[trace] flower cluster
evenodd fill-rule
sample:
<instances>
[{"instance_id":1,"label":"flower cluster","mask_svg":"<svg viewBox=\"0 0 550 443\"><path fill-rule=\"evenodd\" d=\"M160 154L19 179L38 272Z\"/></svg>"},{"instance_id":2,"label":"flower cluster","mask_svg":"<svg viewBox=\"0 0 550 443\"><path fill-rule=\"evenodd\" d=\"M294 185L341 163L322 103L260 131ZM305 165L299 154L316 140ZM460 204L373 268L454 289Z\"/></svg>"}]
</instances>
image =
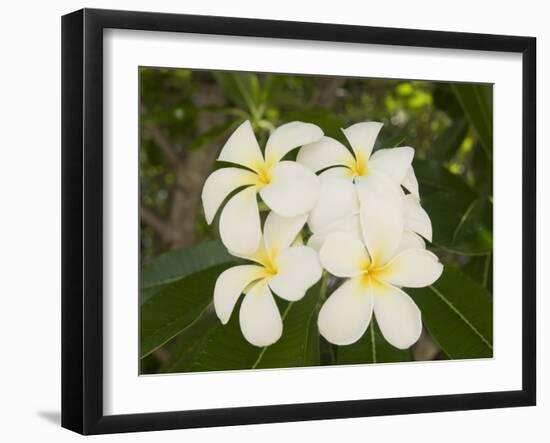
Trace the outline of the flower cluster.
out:
<instances>
[{"instance_id":1,"label":"flower cluster","mask_svg":"<svg viewBox=\"0 0 550 443\"><path fill-rule=\"evenodd\" d=\"M213 172L205 182L202 198L207 223L212 223L220 207L227 200L219 217L220 238L231 254L251 262L226 270L217 278L214 293L214 308L221 322L227 323L240 295L245 294L239 313L239 321L244 337L255 346L269 346L282 336L283 324L273 293L286 300L297 303L320 278L324 270L341 281L341 285L331 294L321 307L318 318L318 330L331 343L341 345L353 344L365 333L374 314L383 335L390 344L401 349L408 348L418 340L421 332L421 313L413 301L402 289L428 286L438 279L444 269L436 255L426 249L424 240L432 241L431 219L421 206L418 184L412 165L414 148L402 147L372 151L382 124L375 122L359 123L343 130L351 150L333 138L324 136L322 130L314 124L299 122L285 124L273 131L263 153L247 120L229 137L217 160L233 163L240 167L224 167ZM262 226L257 194L269 211ZM300 146L295 161L284 160L287 154Z\"/></svg>"}]
</instances>

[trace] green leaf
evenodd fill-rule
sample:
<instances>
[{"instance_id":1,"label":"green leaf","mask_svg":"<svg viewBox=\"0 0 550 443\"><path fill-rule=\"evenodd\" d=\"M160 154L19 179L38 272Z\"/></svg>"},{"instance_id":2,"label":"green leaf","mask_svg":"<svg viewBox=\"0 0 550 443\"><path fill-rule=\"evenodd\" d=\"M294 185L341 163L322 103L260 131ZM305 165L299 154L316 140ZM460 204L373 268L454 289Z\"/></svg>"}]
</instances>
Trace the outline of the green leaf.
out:
<instances>
[{"instance_id":1,"label":"green leaf","mask_svg":"<svg viewBox=\"0 0 550 443\"><path fill-rule=\"evenodd\" d=\"M235 263L236 259L228 253L226 249L221 242L217 241L206 241L190 247L171 251L161 255L148 263L141 269L140 278L140 303L143 304L160 289L168 284L172 283L193 273L224 263Z\"/></svg>"},{"instance_id":2,"label":"green leaf","mask_svg":"<svg viewBox=\"0 0 550 443\"><path fill-rule=\"evenodd\" d=\"M193 323L205 311L212 299L215 282L220 273L232 265L227 263L209 268L189 275L163 287L141 305L140 314L140 356L144 357L171 339Z\"/></svg>"},{"instance_id":3,"label":"green leaf","mask_svg":"<svg viewBox=\"0 0 550 443\"><path fill-rule=\"evenodd\" d=\"M192 363L195 356L212 330L220 326L220 322L215 313L213 304L210 304L196 320L191 327L187 328L174 339L175 343L166 361L158 368L150 373L175 373L185 371ZM142 374L145 373L142 369Z\"/></svg>"},{"instance_id":4,"label":"green leaf","mask_svg":"<svg viewBox=\"0 0 550 443\"><path fill-rule=\"evenodd\" d=\"M407 288L406 292L412 296L422 313L423 321L430 334L438 343L447 356L452 359L483 358L490 358L493 354L493 304L487 290L456 268L446 264L443 274L437 282L429 287L418 289Z\"/></svg>"},{"instance_id":5,"label":"green leaf","mask_svg":"<svg viewBox=\"0 0 550 443\"><path fill-rule=\"evenodd\" d=\"M470 257L468 261L461 269L469 275L474 280L485 288L492 294L493 266L492 253L484 256L476 256Z\"/></svg>"},{"instance_id":6,"label":"green leaf","mask_svg":"<svg viewBox=\"0 0 550 443\"><path fill-rule=\"evenodd\" d=\"M433 96L434 101L434 105L439 109L444 111L447 115L453 119L462 117L464 113L459 102L458 101L455 93L454 93L450 84L442 83L436 83Z\"/></svg>"},{"instance_id":7,"label":"green leaf","mask_svg":"<svg viewBox=\"0 0 550 443\"><path fill-rule=\"evenodd\" d=\"M195 349L192 352L192 358L182 366L176 365L172 367L172 371L177 372L198 372L222 370L238 370L251 368L254 363L257 359L262 349L252 345L245 340L240 330L238 313L240 308L240 302L235 307L228 325L223 325L218 321L213 324L206 334L202 335L197 342L190 341L188 345Z\"/></svg>"},{"instance_id":8,"label":"green leaf","mask_svg":"<svg viewBox=\"0 0 550 443\"><path fill-rule=\"evenodd\" d=\"M219 72L214 72L212 73L218 84L227 97L235 104L243 108L247 109L251 116L256 117L256 113L258 105L256 101L258 98L258 82L255 74L245 73Z\"/></svg>"},{"instance_id":9,"label":"green leaf","mask_svg":"<svg viewBox=\"0 0 550 443\"><path fill-rule=\"evenodd\" d=\"M207 320L197 322L198 326L191 328L182 335L182 339L165 364L161 367L160 372L201 372L206 371L310 366L319 365L319 338L316 323L319 295L319 285L315 285L307 292L305 297L298 302L290 303L278 301L283 321L283 334L279 341L269 347L261 348L249 344L244 338L240 329L238 315L240 303L236 306L228 324L223 326L217 319L211 322Z\"/></svg>"},{"instance_id":10,"label":"green leaf","mask_svg":"<svg viewBox=\"0 0 550 443\"><path fill-rule=\"evenodd\" d=\"M193 140L189 147L190 150L195 150L200 148L206 145L213 143L237 127L241 122L237 120L238 121L232 121L215 126L211 128L205 132L201 134Z\"/></svg>"},{"instance_id":11,"label":"green leaf","mask_svg":"<svg viewBox=\"0 0 550 443\"><path fill-rule=\"evenodd\" d=\"M487 158L481 145L478 143L473 147L473 151L471 159L470 170L473 180L473 184L478 192L485 195L492 196L493 192L493 164L491 160Z\"/></svg>"},{"instance_id":12,"label":"green leaf","mask_svg":"<svg viewBox=\"0 0 550 443\"><path fill-rule=\"evenodd\" d=\"M433 143L433 148L430 152L430 159L435 160L449 160L456 152L458 150L467 134L468 127L468 123L465 118L457 118Z\"/></svg>"},{"instance_id":13,"label":"green leaf","mask_svg":"<svg viewBox=\"0 0 550 443\"><path fill-rule=\"evenodd\" d=\"M221 90L222 90L226 97L235 104L242 107L247 107L247 104L240 90L236 80L234 74L229 72L219 72L212 72L212 74Z\"/></svg>"},{"instance_id":14,"label":"green leaf","mask_svg":"<svg viewBox=\"0 0 550 443\"><path fill-rule=\"evenodd\" d=\"M411 361L411 355L410 350L401 350L394 347L387 342L382 335L376 322L374 316L368 329L361 339L352 345L338 347L337 360L337 364L355 364L378 363L385 363Z\"/></svg>"},{"instance_id":15,"label":"green leaf","mask_svg":"<svg viewBox=\"0 0 550 443\"><path fill-rule=\"evenodd\" d=\"M492 251L492 214L493 208L491 202L486 198L481 197L472 201L467 207L453 232L451 247L457 250L466 251L470 253L475 253L488 252Z\"/></svg>"},{"instance_id":16,"label":"green leaf","mask_svg":"<svg viewBox=\"0 0 550 443\"><path fill-rule=\"evenodd\" d=\"M465 193L471 196L475 195L474 190L469 187L460 176L451 173L449 170L442 166L441 162L428 160L414 160L413 166L420 185L420 189L421 197L423 198L437 192L454 190L459 193Z\"/></svg>"},{"instance_id":17,"label":"green leaf","mask_svg":"<svg viewBox=\"0 0 550 443\"><path fill-rule=\"evenodd\" d=\"M452 89L456 96L463 110L478 136L488 157L492 159L493 139L493 114L492 91L492 85L472 84L460 84L456 83L451 85Z\"/></svg>"},{"instance_id":18,"label":"green leaf","mask_svg":"<svg viewBox=\"0 0 550 443\"><path fill-rule=\"evenodd\" d=\"M260 93L260 101L267 104L274 95L276 98L281 91L286 81L286 75L264 74L263 77L264 81Z\"/></svg>"},{"instance_id":19,"label":"green leaf","mask_svg":"<svg viewBox=\"0 0 550 443\"><path fill-rule=\"evenodd\" d=\"M427 161L415 161L415 171L419 181L423 206L431 218L433 226L433 244L450 252L467 255L485 255L492 252L493 241L492 236L492 217L493 209L491 201L486 197L480 196L462 180L459 176L452 174L437 162Z\"/></svg>"}]
</instances>

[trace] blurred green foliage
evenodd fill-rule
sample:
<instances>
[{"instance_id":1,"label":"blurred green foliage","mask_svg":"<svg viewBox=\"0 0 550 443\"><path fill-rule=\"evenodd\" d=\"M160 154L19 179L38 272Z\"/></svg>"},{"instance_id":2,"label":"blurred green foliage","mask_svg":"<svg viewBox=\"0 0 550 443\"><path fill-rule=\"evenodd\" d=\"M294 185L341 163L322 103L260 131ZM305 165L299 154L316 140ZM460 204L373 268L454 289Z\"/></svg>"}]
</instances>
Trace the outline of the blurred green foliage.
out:
<instances>
[{"instance_id":1,"label":"blurred green foliage","mask_svg":"<svg viewBox=\"0 0 550 443\"><path fill-rule=\"evenodd\" d=\"M141 352L143 373L334 364L442 358L471 358L492 355L492 86L421 81L199 71L143 67L140 71L140 183L141 204L140 255L142 265L141 288ZM229 325L222 327L212 313L210 302L215 279L220 269L229 266L232 260L217 241L216 223L206 226L198 197L205 178L216 166L215 159L225 139L243 120L250 120L262 147L273 129L283 123L295 120L317 123L328 136L344 141L341 129L357 122L372 120L385 123L374 149L411 145L416 151L414 165L419 182L422 202L433 221L434 240L431 246L449 270L429 295L431 289L410 292L422 309L433 351L398 352L384 343L374 323L358 346L334 351L318 335L313 317L318 308L317 295L308 293L302 306L282 303L280 309L289 315L285 325L286 336L267 350L258 350L243 340L234 315ZM470 325L461 324L452 308L454 302L463 307ZM471 292L465 301L459 297L463 280ZM452 338L443 326L456 323ZM187 281L193 281L193 290L184 290ZM233 349L229 358L224 351ZM306 336L308 345L300 345Z\"/></svg>"}]
</instances>

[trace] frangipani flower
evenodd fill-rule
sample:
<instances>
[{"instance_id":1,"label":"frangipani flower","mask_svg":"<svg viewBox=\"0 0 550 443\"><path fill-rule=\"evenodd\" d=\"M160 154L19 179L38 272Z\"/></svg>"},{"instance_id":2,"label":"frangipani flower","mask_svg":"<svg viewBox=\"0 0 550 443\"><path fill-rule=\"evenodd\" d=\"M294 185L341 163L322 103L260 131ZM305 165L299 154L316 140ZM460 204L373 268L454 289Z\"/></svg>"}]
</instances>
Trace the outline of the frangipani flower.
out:
<instances>
[{"instance_id":1,"label":"frangipani flower","mask_svg":"<svg viewBox=\"0 0 550 443\"><path fill-rule=\"evenodd\" d=\"M219 207L229 194L238 188L245 187L229 199L222 211L219 223L220 233L222 241L229 250L242 254L253 254L260 244L261 230L257 196L258 192L263 201L271 210L284 217L293 217L305 214L311 210L317 201L319 190L319 180L311 170L296 162L282 160L287 153L300 146L316 141L324 135L318 126L309 123L293 122L285 124L273 131L266 144L265 155L261 151L249 121L245 121L234 132L223 147L217 160L237 164L245 168L228 167L216 170L207 179L203 187L202 198L207 224L211 223Z\"/></svg>"},{"instance_id":2,"label":"frangipani flower","mask_svg":"<svg viewBox=\"0 0 550 443\"><path fill-rule=\"evenodd\" d=\"M297 161L315 172L328 168L324 173L334 177L340 177L352 180L358 177L365 177L375 172L381 173L387 176L397 185L402 185L410 192L418 197L418 184L411 165L414 154L414 149L409 147L400 147L389 149L381 149L372 154L377 135L384 124L377 122L361 122L342 130L352 149L353 154L342 144L338 141L326 136L315 142L302 147L297 157Z\"/></svg>"},{"instance_id":3,"label":"frangipani flower","mask_svg":"<svg viewBox=\"0 0 550 443\"><path fill-rule=\"evenodd\" d=\"M387 341L395 347L402 349L408 348L418 340L422 326L420 309L400 287L425 287L436 281L441 275L443 268L436 255L422 248L401 248L404 221L399 215L399 204L395 199L399 197L374 186L361 187L368 204L362 206L360 215L362 238L343 232L334 232L328 236L320 251L320 259L323 267L336 277L348 278L327 300L321 308L318 320L319 331L329 342L339 345L347 345L356 342L368 328L373 312L383 335Z\"/></svg>"},{"instance_id":4,"label":"frangipani flower","mask_svg":"<svg viewBox=\"0 0 550 443\"><path fill-rule=\"evenodd\" d=\"M374 172L367 178L359 178L355 184L344 178L321 174L320 179L321 184L320 197L317 204L311 212L308 219L308 225L313 234L307 244L319 251L326 237L334 232L341 231L348 232L359 237L361 231L359 215L362 206L369 204L368 199L362 190L364 186L373 186L381 191L391 192L396 196L392 201L396 204L402 213L400 217L404 219L404 231L402 241L402 248L409 247L424 248L425 244L422 237L431 242L432 238L432 226L430 218L420 204L419 199L412 194L405 195L403 191L382 174ZM400 213L396 209L396 214Z\"/></svg>"},{"instance_id":5,"label":"frangipani flower","mask_svg":"<svg viewBox=\"0 0 550 443\"><path fill-rule=\"evenodd\" d=\"M357 234L360 230L358 214L362 205L368 203L358 197L358 186L368 186L370 182L379 187L393 188L392 192L401 194L405 200L403 207L405 220L411 219L414 223L407 223L403 241L405 245L420 247L425 247L424 242L416 233L431 241L431 221L419 204L419 196L418 183L411 164L415 149L408 147L379 150L371 155L374 144L383 123L375 122L363 122L342 130L351 145L353 154L341 143L329 137L323 137L318 141L302 147L298 153L297 160L315 172L322 171L319 176L321 185L320 196L308 219L308 225L313 234L307 244L319 250L327 236L332 232L343 231ZM406 198L401 186L409 190L410 194Z\"/></svg>"},{"instance_id":6,"label":"frangipani flower","mask_svg":"<svg viewBox=\"0 0 550 443\"><path fill-rule=\"evenodd\" d=\"M317 252L309 247L301 245L297 246L292 245L305 223L307 215L290 218L280 216L271 211L266 219L260 245L255 253L244 257L256 263L232 267L220 274L215 284L214 297L215 312L224 325L228 322L240 294L247 292L240 308L239 319L241 330L247 341L256 346L269 346L280 338L283 326L281 316L271 291L286 300L293 302L301 299L309 288L320 279L322 271Z\"/></svg>"}]
</instances>

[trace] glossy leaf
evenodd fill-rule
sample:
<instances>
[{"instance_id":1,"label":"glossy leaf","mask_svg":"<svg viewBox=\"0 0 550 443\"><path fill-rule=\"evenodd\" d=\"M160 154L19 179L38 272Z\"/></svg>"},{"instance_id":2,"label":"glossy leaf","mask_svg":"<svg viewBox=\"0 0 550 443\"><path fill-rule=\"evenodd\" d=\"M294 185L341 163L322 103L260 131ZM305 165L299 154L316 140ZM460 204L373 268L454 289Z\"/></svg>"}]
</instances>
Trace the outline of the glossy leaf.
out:
<instances>
[{"instance_id":1,"label":"glossy leaf","mask_svg":"<svg viewBox=\"0 0 550 443\"><path fill-rule=\"evenodd\" d=\"M454 267L446 265L443 274L437 282L429 287L418 289L407 288L406 292L411 295L421 311L424 324L432 336L438 343L447 356L452 359L479 358L490 358L493 354L493 304L487 290L478 284L461 271Z\"/></svg>"},{"instance_id":2,"label":"glossy leaf","mask_svg":"<svg viewBox=\"0 0 550 443\"><path fill-rule=\"evenodd\" d=\"M170 349L170 353L166 361L155 371L150 371L146 373L170 373L186 371L191 365L195 356L200 350L204 341L212 331L214 329L220 326L220 322L215 313L213 304L209 304L206 308L193 324L193 326L185 330L174 339L174 346ZM142 374L144 372L142 367Z\"/></svg>"},{"instance_id":3,"label":"glossy leaf","mask_svg":"<svg viewBox=\"0 0 550 443\"><path fill-rule=\"evenodd\" d=\"M161 288L193 273L204 270L223 263L235 263L236 259L228 253L226 249L221 242L217 241L206 241L191 247L170 251L156 258L148 263L141 269L140 278L140 303L144 303Z\"/></svg>"},{"instance_id":4,"label":"glossy leaf","mask_svg":"<svg viewBox=\"0 0 550 443\"><path fill-rule=\"evenodd\" d=\"M236 306L228 324L224 326L215 318L199 321L196 331L187 330L170 357L160 370L162 372L198 372L207 371L310 366L319 364L319 337L316 324L316 319L318 310L319 286L315 285L300 302L289 303L278 300L283 322L283 334L280 340L270 347L260 348L249 344L243 337L240 329L238 315L240 303Z\"/></svg>"},{"instance_id":5,"label":"glossy leaf","mask_svg":"<svg viewBox=\"0 0 550 443\"><path fill-rule=\"evenodd\" d=\"M337 364L355 364L378 363L385 363L411 361L411 354L410 350L401 350L394 347L386 341L382 335L376 322L374 316L366 332L356 343L346 346L340 346L337 350Z\"/></svg>"},{"instance_id":6,"label":"glossy leaf","mask_svg":"<svg viewBox=\"0 0 550 443\"><path fill-rule=\"evenodd\" d=\"M143 357L164 344L190 325L205 311L212 299L215 282L220 273L226 269L232 264L221 264L189 275L165 286L149 298L141 305L140 316L140 356Z\"/></svg>"}]
</instances>

